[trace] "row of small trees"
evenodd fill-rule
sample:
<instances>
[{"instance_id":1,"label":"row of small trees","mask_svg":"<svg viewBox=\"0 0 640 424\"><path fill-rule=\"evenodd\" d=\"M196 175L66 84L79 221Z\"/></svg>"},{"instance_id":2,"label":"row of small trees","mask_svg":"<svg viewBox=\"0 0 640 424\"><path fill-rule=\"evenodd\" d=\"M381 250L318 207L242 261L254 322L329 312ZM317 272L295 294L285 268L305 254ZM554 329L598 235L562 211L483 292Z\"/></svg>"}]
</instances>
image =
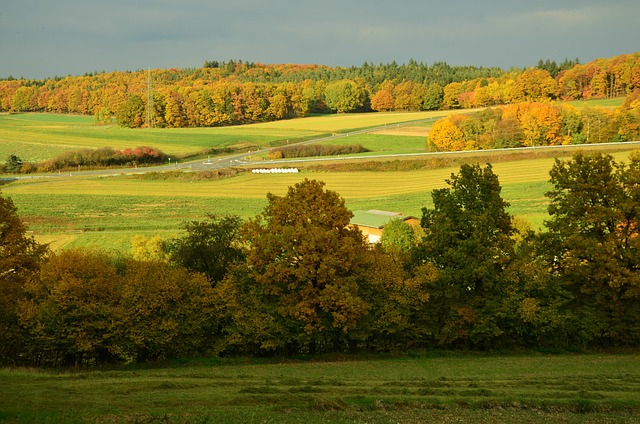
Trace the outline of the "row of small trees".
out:
<instances>
[{"instance_id":1,"label":"row of small trees","mask_svg":"<svg viewBox=\"0 0 640 424\"><path fill-rule=\"evenodd\" d=\"M458 348L489 349L523 347L557 347L638 346L640 342L640 155L633 154L627 163L618 163L608 154L576 155L570 160L557 160L550 172L552 189L548 193L550 217L541 233L516 228L491 165L464 165L447 180L448 187L432 191L433 208L422 208L421 237L396 239L391 233L383 235L383 245L371 248L348 222L352 216L341 197L318 181L306 179L291 187L285 196L268 195L268 204L260 215L243 223L238 217L213 217L187 224L185 236L170 240L136 238L134 258L115 258L92 252L65 251L51 254L27 236L10 199L1 198L0 279L1 361L56 365L113 361L127 362L198 354L285 355L331 352L389 351L428 348Z\"/></svg>"},{"instance_id":2,"label":"row of small trees","mask_svg":"<svg viewBox=\"0 0 640 424\"><path fill-rule=\"evenodd\" d=\"M109 147L94 149L88 148L68 151L50 159L37 163L24 162L15 154L10 155L4 165L0 165L0 173L16 173L52 172L56 171L74 169L78 167L89 168L96 168L120 166L130 166L160 164L165 163L169 157L158 148L143 146L135 148L129 148L120 150Z\"/></svg>"}]
</instances>

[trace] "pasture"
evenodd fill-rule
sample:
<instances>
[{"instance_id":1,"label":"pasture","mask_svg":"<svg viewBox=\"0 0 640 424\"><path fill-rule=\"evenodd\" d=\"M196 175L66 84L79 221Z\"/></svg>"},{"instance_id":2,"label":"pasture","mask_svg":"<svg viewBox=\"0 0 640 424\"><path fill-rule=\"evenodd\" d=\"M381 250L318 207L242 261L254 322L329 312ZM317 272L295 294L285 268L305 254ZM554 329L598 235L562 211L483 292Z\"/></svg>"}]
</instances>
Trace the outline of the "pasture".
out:
<instances>
[{"instance_id":1,"label":"pasture","mask_svg":"<svg viewBox=\"0 0 640 424\"><path fill-rule=\"evenodd\" d=\"M637 353L615 354L552 354L528 353L507 355L424 352L412 356L341 359L286 360L204 359L165 364L97 370L56 370L0 369L0 420L8 422L138 422L200 423L211 422L240 423L408 423L431 422L526 423L562 422L567 423L629 423L640 418L640 370L637 366L640 357Z\"/></svg>"}]
</instances>

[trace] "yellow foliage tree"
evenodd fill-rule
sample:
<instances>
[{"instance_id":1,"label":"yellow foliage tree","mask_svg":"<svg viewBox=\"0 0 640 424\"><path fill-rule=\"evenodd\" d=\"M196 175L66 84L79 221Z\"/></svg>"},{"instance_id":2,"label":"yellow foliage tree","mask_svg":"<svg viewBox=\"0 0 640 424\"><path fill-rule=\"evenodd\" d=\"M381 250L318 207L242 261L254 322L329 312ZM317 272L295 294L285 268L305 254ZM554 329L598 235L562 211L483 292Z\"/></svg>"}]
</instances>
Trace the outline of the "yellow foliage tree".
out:
<instances>
[{"instance_id":1,"label":"yellow foliage tree","mask_svg":"<svg viewBox=\"0 0 640 424\"><path fill-rule=\"evenodd\" d=\"M468 118L461 115L451 115L441 119L434 123L428 135L428 143L435 145L439 151L459 151L465 149L465 139L464 134L458 125L463 120Z\"/></svg>"}]
</instances>

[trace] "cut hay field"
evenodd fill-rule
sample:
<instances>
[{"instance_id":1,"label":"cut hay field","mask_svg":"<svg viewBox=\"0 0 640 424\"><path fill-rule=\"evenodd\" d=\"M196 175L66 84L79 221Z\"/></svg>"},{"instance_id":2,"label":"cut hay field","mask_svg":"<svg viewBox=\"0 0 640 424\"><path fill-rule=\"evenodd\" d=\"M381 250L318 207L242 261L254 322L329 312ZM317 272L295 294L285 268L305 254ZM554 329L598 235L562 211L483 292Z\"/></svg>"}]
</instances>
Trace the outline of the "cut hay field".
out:
<instances>
[{"instance_id":1,"label":"cut hay field","mask_svg":"<svg viewBox=\"0 0 640 424\"><path fill-rule=\"evenodd\" d=\"M546 355L533 353L516 355L465 354L429 352L422 356L339 360L289 361L285 362L211 358L148 368L121 368L109 370L0 370L0 421L19 423L44 422L58 423L79 422L104 423L110 422L223 423L414 423L437 422L510 423L632 423L640 419L640 357L637 353L615 354L568 354Z\"/></svg>"}]
</instances>

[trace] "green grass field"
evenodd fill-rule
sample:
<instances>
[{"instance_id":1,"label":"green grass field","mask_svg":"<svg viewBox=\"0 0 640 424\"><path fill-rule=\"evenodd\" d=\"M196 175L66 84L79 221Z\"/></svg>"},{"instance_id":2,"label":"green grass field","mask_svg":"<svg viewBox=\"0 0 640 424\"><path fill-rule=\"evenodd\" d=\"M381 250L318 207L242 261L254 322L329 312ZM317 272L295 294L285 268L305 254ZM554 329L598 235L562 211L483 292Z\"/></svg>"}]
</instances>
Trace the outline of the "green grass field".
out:
<instances>
[{"instance_id":1,"label":"green grass field","mask_svg":"<svg viewBox=\"0 0 640 424\"><path fill-rule=\"evenodd\" d=\"M187 221L204 219L208 213L223 215L237 214L245 218L253 217L265 207L267 192L283 196L289 187L306 178L324 181L327 188L338 192L351 210L382 209L401 212L407 215L421 216L421 208L432 206L431 193L433 189L447 186L444 180L459 168L452 167L403 171L357 171L347 172L303 171L298 174L262 174L242 173L230 178L209 181L149 180L134 176L107 177L79 177L23 180L2 186L2 194L12 197L20 215L40 241L53 243L53 247L97 247L128 252L131 238L136 234L170 236L177 233ZM549 189L548 174L554 159L549 157L515 160L506 160L503 154L492 163L503 187L503 196L510 204L510 213L527 221L535 228L540 228L547 217L545 192ZM612 153L619 161L626 158L628 150Z\"/></svg>"},{"instance_id":2,"label":"green grass field","mask_svg":"<svg viewBox=\"0 0 640 424\"><path fill-rule=\"evenodd\" d=\"M561 422L566 423L630 423L640 418L640 355L636 353L618 354L570 354L548 355L531 353L518 355L462 354L426 354L419 357L374 358L370 359L263 362L235 359L212 359L144 368L121 368L110 370L32 370L26 369L0 370L0 422L137 422L201 423L208 422L243 423L408 423L431 422L527 423Z\"/></svg>"},{"instance_id":3,"label":"green grass field","mask_svg":"<svg viewBox=\"0 0 640 424\"><path fill-rule=\"evenodd\" d=\"M283 195L288 188L304 178L320 180L344 197L350 210L383 209L420 217L422 208L431 206L431 190L445 186L445 179L458 170L459 164L448 167L437 166L411 170L362 171L336 172L323 165L300 164L301 173L273 175L242 173L230 178L207 181L183 179L150 180L134 176L101 177L76 175L68 178L45 178L17 181L0 186L3 194L12 197L22 217L38 240L51 244L52 248L71 247L95 247L123 252L129 250L131 238L136 234L167 237L177 234L187 221L204 219L207 213L223 215L237 214L244 218L254 217L265 206L267 192ZM147 144L159 147L167 152L191 152L206 147L250 143L264 146L279 141L290 134L292 138L347 131L357 128L383 126L383 130L367 134L355 134L329 141L336 144L359 143L373 151L367 155L418 153L425 151L425 135L434 119L443 112L383 113L322 116L228 128L134 130L115 127L95 127L91 117L38 114L0 115L0 155L15 153L26 159L28 150L17 151L26 147L45 157L73 146L97 147L107 145L118 147ZM545 193L548 189L548 173L553 163L553 155L570 155L570 152L558 151L541 156L504 153L463 152L452 156L459 162L492 162L503 187L503 197L511 204L510 213L527 221L535 228L541 228L547 216ZM597 147L613 152L618 160L623 160L635 145L622 145L615 147ZM398 128L394 123L425 119L430 121ZM435 155L421 160L432 161L443 156ZM401 159L375 159L390 162Z\"/></svg>"},{"instance_id":4,"label":"green grass field","mask_svg":"<svg viewBox=\"0 0 640 424\"><path fill-rule=\"evenodd\" d=\"M145 145L155 147L174 157L182 157L199 153L206 149L229 147L248 150L257 147L264 147L292 142L300 139L380 125L430 118L444 115L444 112L422 112L418 113L381 113L350 115L333 115L230 127L171 129L133 129L121 128L116 125L104 126L95 126L93 117L70 115L27 113L23 114L0 114L0 158L5 158L14 153L25 161L38 162L55 156L65 151L86 148L110 147L118 149L131 148Z\"/></svg>"}]
</instances>

